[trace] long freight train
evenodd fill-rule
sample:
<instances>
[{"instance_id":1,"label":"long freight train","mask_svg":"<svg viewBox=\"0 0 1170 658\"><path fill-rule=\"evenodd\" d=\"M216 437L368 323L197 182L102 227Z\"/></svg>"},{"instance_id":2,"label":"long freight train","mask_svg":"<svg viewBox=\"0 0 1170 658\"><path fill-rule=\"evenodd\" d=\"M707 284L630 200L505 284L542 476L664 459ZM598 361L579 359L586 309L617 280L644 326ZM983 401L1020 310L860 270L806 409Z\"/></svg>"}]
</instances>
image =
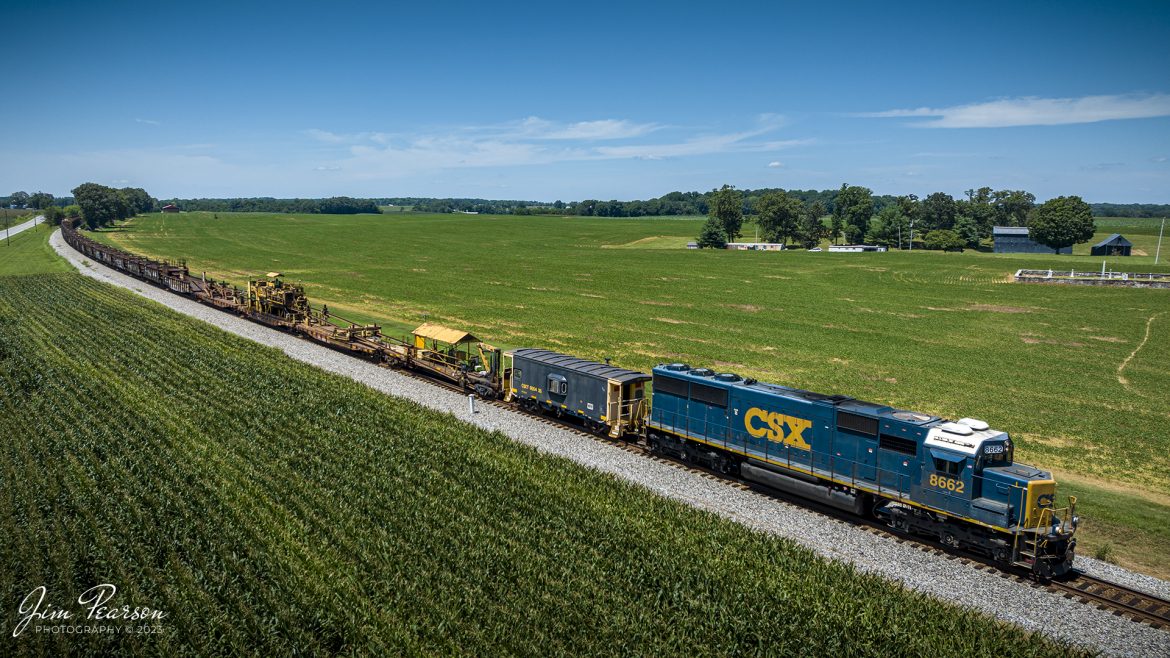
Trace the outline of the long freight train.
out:
<instances>
[{"instance_id":1,"label":"long freight train","mask_svg":"<svg viewBox=\"0 0 1170 658\"><path fill-rule=\"evenodd\" d=\"M1078 521L1072 496L1065 508L1056 508L1056 483L1049 472L1014 462L1011 437L972 417L954 421L837 395L815 393L672 362L655 367L651 375L540 349L499 350L462 331L425 323L404 340L383 335L379 326L353 323L309 304L302 287L285 283L275 271L243 288L191 275L185 262L155 261L86 239L70 221L61 226L66 243L94 260L196 300L387 366L407 368L449 381L484 398L501 399L527 411L574 418L594 432L619 439L642 441L653 451L741 477L861 515L878 517L898 531L934 537L950 546L984 553L1002 564L1027 568L1040 580L1065 574L1072 570Z\"/></svg>"}]
</instances>

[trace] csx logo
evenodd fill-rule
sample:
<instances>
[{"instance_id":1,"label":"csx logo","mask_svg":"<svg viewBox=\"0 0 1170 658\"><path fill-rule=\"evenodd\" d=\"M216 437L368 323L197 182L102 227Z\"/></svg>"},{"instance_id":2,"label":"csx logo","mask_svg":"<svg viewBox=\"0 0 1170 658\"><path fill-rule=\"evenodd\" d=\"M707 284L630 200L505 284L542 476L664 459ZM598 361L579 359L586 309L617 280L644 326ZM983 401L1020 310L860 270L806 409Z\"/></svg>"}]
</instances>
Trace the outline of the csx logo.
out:
<instances>
[{"instance_id":1,"label":"csx logo","mask_svg":"<svg viewBox=\"0 0 1170 658\"><path fill-rule=\"evenodd\" d=\"M1037 506L1042 508L1051 507L1054 505L1054 498L1053 494L1043 494L1037 497Z\"/></svg>"},{"instance_id":2,"label":"csx logo","mask_svg":"<svg viewBox=\"0 0 1170 658\"><path fill-rule=\"evenodd\" d=\"M749 434L757 438L766 438L771 441L806 450L811 448L802 435L803 431L812 426L812 421L793 417L774 412L770 412L757 408L752 408L744 416L745 427Z\"/></svg>"}]
</instances>

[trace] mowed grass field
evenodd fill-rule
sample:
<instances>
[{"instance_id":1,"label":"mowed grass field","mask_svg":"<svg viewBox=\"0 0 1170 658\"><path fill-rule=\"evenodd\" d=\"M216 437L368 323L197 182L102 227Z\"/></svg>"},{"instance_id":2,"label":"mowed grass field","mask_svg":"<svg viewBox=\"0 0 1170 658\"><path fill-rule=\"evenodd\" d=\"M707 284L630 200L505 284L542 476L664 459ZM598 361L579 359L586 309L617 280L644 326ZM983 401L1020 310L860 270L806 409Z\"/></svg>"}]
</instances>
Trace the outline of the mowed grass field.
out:
<instances>
[{"instance_id":1,"label":"mowed grass field","mask_svg":"<svg viewBox=\"0 0 1170 658\"><path fill-rule=\"evenodd\" d=\"M817 557L811 552L526 447L314 368L75 273L53 273L52 257L30 240L24 262L41 273L0 277L0 589L14 607L2 625L8 655L858 655L1063 656L1078 651ZM126 626L122 621L44 620L14 636L17 602L41 585L57 611L99 582L119 588L109 607L146 607L166 613L150 633L37 633L35 625Z\"/></svg>"},{"instance_id":2,"label":"mowed grass field","mask_svg":"<svg viewBox=\"0 0 1170 658\"><path fill-rule=\"evenodd\" d=\"M507 346L543 347L645 370L662 361L682 361L818 391L832 392L953 418L977 416L1012 434L1018 444L1017 459L1056 471L1063 492L1079 495L1083 515L1082 552L1109 552L1123 563L1162 576L1170 575L1170 321L1170 291L1012 284L1010 275L1019 267L1100 267L1100 258L927 252L867 254L724 252L679 249L698 232L701 220L470 216L464 215L305 216L191 213L142 217L102 237L139 253L189 259L193 270L240 283L274 269L306 284L309 297L355 319L382 321L390 332L404 333L425 320L469 329L482 339ZM1121 231L1140 246L1157 237L1154 220L1126 220L1134 225ZM1113 269L1152 270L1152 256L1110 260ZM1102 231L1101 238L1119 228L1117 221Z\"/></svg>"},{"instance_id":3,"label":"mowed grass field","mask_svg":"<svg viewBox=\"0 0 1170 658\"><path fill-rule=\"evenodd\" d=\"M6 241L0 240L0 276L54 272L71 271L70 265L58 257L48 243L48 238L54 228L39 225L33 229L24 231Z\"/></svg>"}]
</instances>

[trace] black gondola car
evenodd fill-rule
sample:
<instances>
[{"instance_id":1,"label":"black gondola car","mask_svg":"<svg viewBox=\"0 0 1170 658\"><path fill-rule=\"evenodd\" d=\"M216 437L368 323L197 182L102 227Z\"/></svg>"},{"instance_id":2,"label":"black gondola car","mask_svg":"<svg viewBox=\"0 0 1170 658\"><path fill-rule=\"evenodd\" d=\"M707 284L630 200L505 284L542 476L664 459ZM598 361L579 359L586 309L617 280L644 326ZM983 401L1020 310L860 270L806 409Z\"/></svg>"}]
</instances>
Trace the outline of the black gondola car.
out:
<instances>
[{"instance_id":1,"label":"black gondola car","mask_svg":"<svg viewBox=\"0 0 1170 658\"><path fill-rule=\"evenodd\" d=\"M511 359L509 397L530 410L541 408L554 413L579 418L593 431L617 437L640 430L647 412L645 385L652 377L646 374L545 350L526 348L507 353L505 357Z\"/></svg>"}]
</instances>

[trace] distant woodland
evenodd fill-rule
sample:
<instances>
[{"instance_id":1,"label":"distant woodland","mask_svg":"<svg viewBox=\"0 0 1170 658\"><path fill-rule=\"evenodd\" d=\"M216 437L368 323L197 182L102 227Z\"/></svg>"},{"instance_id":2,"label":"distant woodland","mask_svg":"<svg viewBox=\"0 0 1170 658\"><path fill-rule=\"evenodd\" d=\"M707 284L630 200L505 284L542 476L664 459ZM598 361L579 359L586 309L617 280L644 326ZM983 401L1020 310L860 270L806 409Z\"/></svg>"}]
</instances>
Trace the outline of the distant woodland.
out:
<instances>
[{"instance_id":1,"label":"distant woodland","mask_svg":"<svg viewBox=\"0 0 1170 658\"><path fill-rule=\"evenodd\" d=\"M346 197L333 197L325 199L283 199L268 197L236 198L167 199L158 201L158 207L171 203L186 211L318 213L335 214L379 213L379 206L399 206L422 212L474 212L496 214L552 214L609 217L633 217L671 215L706 216L709 212L712 192L673 192L654 199L626 201L589 199L580 201L495 200L467 198L388 197L366 199ZM766 193L781 191L809 206L819 202L829 213L833 213L840 190L785 190L770 188L757 190L742 190L745 215L755 215L755 205ZM1108 216L1146 218L1170 216L1170 204L1140 204L1090 203L1093 216ZM63 207L76 203L73 197L54 197L47 193L16 192L7 196L0 196L0 207L43 208L52 205ZM898 202L899 196L874 195L874 213ZM993 191L1005 198L1014 192L1018 198L1034 197L1025 191ZM943 192L926 197L940 199Z\"/></svg>"}]
</instances>

